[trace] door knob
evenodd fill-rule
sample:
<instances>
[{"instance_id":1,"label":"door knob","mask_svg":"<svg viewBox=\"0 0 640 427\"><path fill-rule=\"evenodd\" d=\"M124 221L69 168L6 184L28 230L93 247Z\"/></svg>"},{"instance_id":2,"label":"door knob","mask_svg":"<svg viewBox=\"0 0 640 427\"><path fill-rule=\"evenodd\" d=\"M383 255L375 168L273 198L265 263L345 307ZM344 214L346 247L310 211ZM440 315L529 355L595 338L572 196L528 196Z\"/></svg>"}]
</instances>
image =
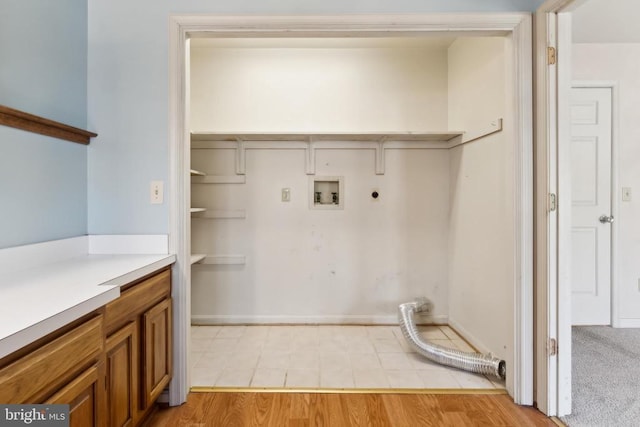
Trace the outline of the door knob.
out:
<instances>
[{"instance_id":1,"label":"door knob","mask_svg":"<svg viewBox=\"0 0 640 427\"><path fill-rule=\"evenodd\" d=\"M614 219L614 217L612 216L602 215L599 217L599 221L604 224L605 223L613 223Z\"/></svg>"}]
</instances>

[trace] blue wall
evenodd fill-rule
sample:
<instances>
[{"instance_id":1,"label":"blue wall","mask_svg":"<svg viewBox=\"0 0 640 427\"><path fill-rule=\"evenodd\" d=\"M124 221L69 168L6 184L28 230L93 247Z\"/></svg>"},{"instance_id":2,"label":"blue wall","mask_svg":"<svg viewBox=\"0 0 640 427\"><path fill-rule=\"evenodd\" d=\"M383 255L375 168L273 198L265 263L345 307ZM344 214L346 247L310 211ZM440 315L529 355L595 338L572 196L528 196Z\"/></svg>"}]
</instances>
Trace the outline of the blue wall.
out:
<instances>
[{"instance_id":1,"label":"blue wall","mask_svg":"<svg viewBox=\"0 0 640 427\"><path fill-rule=\"evenodd\" d=\"M87 41L87 0L0 0L0 104L82 128L86 126ZM87 234L87 147L6 127L0 125L0 248Z\"/></svg>"},{"instance_id":2,"label":"blue wall","mask_svg":"<svg viewBox=\"0 0 640 427\"><path fill-rule=\"evenodd\" d=\"M188 14L203 13L230 14L332 14L462 12L515 11L534 11L543 0L275 0L171 0L159 2L155 0L89 0L89 93L88 116L89 126L100 133L100 143L91 147L89 153L89 234L120 233L168 233L168 205L150 205L148 192L150 180L168 180L168 32L168 16L172 13Z\"/></svg>"}]
</instances>

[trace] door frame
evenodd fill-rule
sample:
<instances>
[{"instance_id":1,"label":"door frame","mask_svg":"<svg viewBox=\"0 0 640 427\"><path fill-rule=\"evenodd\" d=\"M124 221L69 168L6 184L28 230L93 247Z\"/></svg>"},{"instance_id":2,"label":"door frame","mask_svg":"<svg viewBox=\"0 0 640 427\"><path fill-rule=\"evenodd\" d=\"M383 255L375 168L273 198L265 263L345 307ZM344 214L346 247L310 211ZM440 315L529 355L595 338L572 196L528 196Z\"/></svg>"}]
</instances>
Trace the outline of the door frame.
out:
<instances>
[{"instance_id":1,"label":"door frame","mask_svg":"<svg viewBox=\"0 0 640 427\"><path fill-rule=\"evenodd\" d=\"M531 15L527 13L500 13L495 14L357 15L313 16L231 16L209 15L170 15L169 20L169 177L170 252L177 254L177 261L173 268L174 328L174 378L170 385L169 404L176 405L185 402L190 386L189 360L190 312L190 201L189 104L188 95L189 39L193 37L261 37L272 36L324 37L425 35L443 33L452 35L479 36L507 35L513 45L510 78L514 93L511 134L507 140L514 141L514 208L515 218L514 290L514 351L513 382L511 392L516 403L530 406L533 402L533 161L532 38Z\"/></svg>"},{"instance_id":2,"label":"door frame","mask_svg":"<svg viewBox=\"0 0 640 427\"><path fill-rule=\"evenodd\" d=\"M570 204L563 203L560 199L564 193L570 194L570 176L561 175L558 164L566 162L568 153L565 146L557 143L564 138L567 127L559 126L568 112L569 104L564 102L571 86L570 73L571 32L570 27L570 11L586 0L548 0L535 12L535 124L536 167L535 172L535 255L536 259L535 282L535 363L536 367L535 388L535 399L538 410L550 416L560 416L570 413L571 403L571 345L570 288L568 295L566 283L570 283L570 269L560 254L571 254L566 250L571 240L563 239L561 230L571 223ZM556 50L552 62L549 56L549 49Z\"/></svg>"},{"instance_id":3,"label":"door frame","mask_svg":"<svg viewBox=\"0 0 640 427\"><path fill-rule=\"evenodd\" d=\"M611 90L611 179L610 183L611 187L611 210L610 214L614 216L614 219L618 219L619 206L620 200L615 190L619 188L619 173L618 169L619 161L618 120L619 116L617 107L619 98L619 89L618 82L605 80L574 80L572 83L572 88L599 88ZM619 236L619 221L614 220L611 224L611 241L610 256L611 260L610 293L611 315L610 322L612 327L616 328L625 327L621 323L619 315L619 310L620 306L618 298L619 294L618 275L618 267L617 244Z\"/></svg>"},{"instance_id":4,"label":"door frame","mask_svg":"<svg viewBox=\"0 0 640 427\"><path fill-rule=\"evenodd\" d=\"M535 177L535 255L536 259L535 282L535 363L536 367L535 388L535 399L538 409L550 416L563 416L571 413L571 280L570 274L571 244L571 191L570 152L568 144L558 144L558 140L570 139L570 90L574 83L571 77L571 12L588 0L547 0L535 13L535 133L536 158ZM612 213L618 211L616 192L618 181L617 105L618 95L616 82L594 82L612 89ZM618 308L615 301L617 261L615 256L618 226L615 222L612 235L612 325L619 326L617 318ZM548 64L548 50L551 46L556 50L556 63ZM551 196L557 196L557 205L552 207ZM590 82L575 82L579 84L590 84Z\"/></svg>"}]
</instances>

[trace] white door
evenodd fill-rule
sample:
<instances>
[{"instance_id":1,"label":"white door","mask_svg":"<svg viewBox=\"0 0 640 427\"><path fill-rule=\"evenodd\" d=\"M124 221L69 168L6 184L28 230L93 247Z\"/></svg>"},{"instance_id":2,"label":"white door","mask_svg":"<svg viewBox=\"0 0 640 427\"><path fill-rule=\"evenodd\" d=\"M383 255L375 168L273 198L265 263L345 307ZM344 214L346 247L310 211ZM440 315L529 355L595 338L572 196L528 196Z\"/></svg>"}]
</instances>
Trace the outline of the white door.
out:
<instances>
[{"instance_id":1,"label":"white door","mask_svg":"<svg viewBox=\"0 0 640 427\"><path fill-rule=\"evenodd\" d=\"M573 88L571 96L571 152L572 236L571 240L572 250L571 286L572 292L572 325L609 325L611 321L611 223L613 219L611 209L611 182L612 94L610 88Z\"/></svg>"}]
</instances>

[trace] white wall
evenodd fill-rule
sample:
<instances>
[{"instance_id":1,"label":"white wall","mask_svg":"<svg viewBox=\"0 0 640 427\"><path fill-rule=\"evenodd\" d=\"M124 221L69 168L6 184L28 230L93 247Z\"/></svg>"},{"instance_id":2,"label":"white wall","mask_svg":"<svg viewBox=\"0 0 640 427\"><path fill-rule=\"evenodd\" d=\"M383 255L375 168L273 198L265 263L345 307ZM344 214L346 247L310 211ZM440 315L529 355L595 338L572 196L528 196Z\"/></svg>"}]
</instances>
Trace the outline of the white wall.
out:
<instances>
[{"instance_id":1,"label":"white wall","mask_svg":"<svg viewBox=\"0 0 640 427\"><path fill-rule=\"evenodd\" d=\"M640 3L636 0L589 0L580 3L579 7L571 13L572 17L572 39L574 43L640 43L640 29L637 23L637 18L640 14Z\"/></svg>"},{"instance_id":2,"label":"white wall","mask_svg":"<svg viewBox=\"0 0 640 427\"><path fill-rule=\"evenodd\" d=\"M191 87L192 129L198 131L254 131L258 132L299 131L351 132L444 130L447 126L447 87L446 46L427 48L352 48L353 42L348 41L344 48L212 48L208 47L192 48Z\"/></svg>"},{"instance_id":3,"label":"white wall","mask_svg":"<svg viewBox=\"0 0 640 427\"><path fill-rule=\"evenodd\" d=\"M376 176L374 150L317 150L316 175L345 176L344 211L309 210L308 176L304 172L304 150L250 150L247 157L247 185L193 185L193 204L218 209L248 209L247 220L194 220L193 225L193 251L214 254L246 254L247 266L239 267L194 266L192 308L195 321L256 321L395 322L398 303L428 294L435 302L437 321L447 322L446 262L448 179L448 152L441 150L387 150L386 175ZM359 46L355 40L291 41L279 42L289 47L202 47L192 49L191 77L192 105L192 129L205 131L288 132L349 132L443 130L447 129L447 46L450 40L424 47L403 47ZM222 150L192 150L192 164L195 169L217 174L233 174L233 152ZM280 188L292 189L292 202L280 202ZM374 188L382 195L377 201L370 196ZM301 42L316 47L299 47Z\"/></svg>"},{"instance_id":4,"label":"white wall","mask_svg":"<svg viewBox=\"0 0 640 427\"><path fill-rule=\"evenodd\" d=\"M507 361L508 372L513 364L514 275L513 170L513 149L504 131L450 150L450 224L448 257L449 315L450 324L459 330L482 351L491 351ZM505 126L509 126L506 104L509 77L507 73L507 40L502 38L460 38L450 46L448 59L449 75L449 128L468 128L489 123L499 117L505 117Z\"/></svg>"},{"instance_id":5,"label":"white wall","mask_svg":"<svg viewBox=\"0 0 640 427\"><path fill-rule=\"evenodd\" d=\"M615 298L619 308L619 320L621 325L640 327L640 292L638 287L640 275L640 205L638 201L640 194L640 132L640 44L574 44L572 50L574 80L583 81L614 81L618 83L619 100L614 101L614 112L618 120L618 127L613 129L616 135L619 185L613 192L613 197L618 199L618 211L613 213L618 228L616 249L618 270L617 281L619 293ZM621 202L621 187L632 187L632 202Z\"/></svg>"},{"instance_id":6,"label":"white wall","mask_svg":"<svg viewBox=\"0 0 640 427\"><path fill-rule=\"evenodd\" d=\"M304 170L304 150L247 150L246 184L192 185L193 205L216 209L246 209L247 219L193 220L193 252L247 255L245 266L194 266L192 270L192 313L195 322L245 321L256 322L371 322L396 323L397 304L427 294L435 303L435 320L446 323L447 307L447 274L448 154L446 150L387 150L385 175L375 175L375 155L373 150L320 150L316 152L317 176L344 176L344 210L310 210L308 177ZM233 174L233 151L193 149L191 154L193 167L211 174ZM281 202L281 188L291 188L291 202ZM370 196L374 188L381 194L376 201Z\"/></svg>"}]
</instances>

